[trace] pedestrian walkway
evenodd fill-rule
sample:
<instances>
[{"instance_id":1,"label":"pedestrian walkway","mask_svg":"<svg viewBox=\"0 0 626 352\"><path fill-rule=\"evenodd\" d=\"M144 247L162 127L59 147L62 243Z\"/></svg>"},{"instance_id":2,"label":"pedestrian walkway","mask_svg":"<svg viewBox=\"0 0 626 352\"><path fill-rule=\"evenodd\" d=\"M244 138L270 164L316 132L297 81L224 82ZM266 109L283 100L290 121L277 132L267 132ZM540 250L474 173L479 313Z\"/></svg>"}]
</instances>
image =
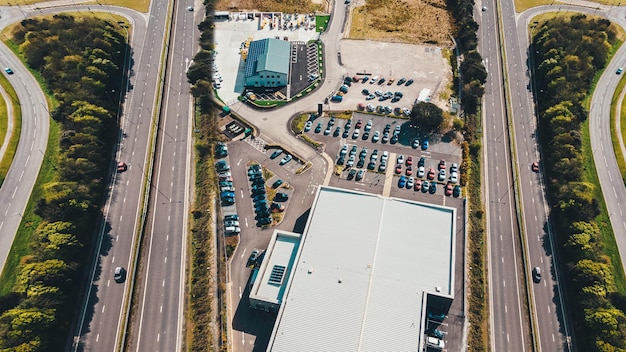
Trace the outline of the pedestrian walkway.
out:
<instances>
[{"instance_id":1,"label":"pedestrian walkway","mask_svg":"<svg viewBox=\"0 0 626 352\"><path fill-rule=\"evenodd\" d=\"M243 140L250 145L261 152L261 153L265 154L266 152L265 146L267 145L266 141L259 137L254 137L256 138L244 138Z\"/></svg>"}]
</instances>

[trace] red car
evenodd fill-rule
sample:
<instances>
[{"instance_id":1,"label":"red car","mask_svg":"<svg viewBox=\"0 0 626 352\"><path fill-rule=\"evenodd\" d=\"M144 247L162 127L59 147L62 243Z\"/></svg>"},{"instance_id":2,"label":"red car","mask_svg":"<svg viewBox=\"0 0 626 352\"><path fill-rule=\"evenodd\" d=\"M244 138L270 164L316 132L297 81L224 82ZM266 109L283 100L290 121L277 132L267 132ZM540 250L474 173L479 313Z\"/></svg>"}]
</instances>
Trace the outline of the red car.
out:
<instances>
[{"instance_id":1,"label":"red car","mask_svg":"<svg viewBox=\"0 0 626 352\"><path fill-rule=\"evenodd\" d=\"M422 181L420 179L416 179L414 186L414 190L417 191L419 191L420 190L422 185Z\"/></svg>"},{"instance_id":2,"label":"red car","mask_svg":"<svg viewBox=\"0 0 626 352\"><path fill-rule=\"evenodd\" d=\"M395 169L395 173L398 174L402 173L402 165L400 164L398 164Z\"/></svg>"},{"instance_id":3,"label":"red car","mask_svg":"<svg viewBox=\"0 0 626 352\"><path fill-rule=\"evenodd\" d=\"M353 76L352 78L353 82L359 82L360 80L360 78L356 76Z\"/></svg>"},{"instance_id":4,"label":"red car","mask_svg":"<svg viewBox=\"0 0 626 352\"><path fill-rule=\"evenodd\" d=\"M124 162L119 162L117 166L117 172L122 172L127 171L127 164Z\"/></svg>"},{"instance_id":5,"label":"red car","mask_svg":"<svg viewBox=\"0 0 626 352\"><path fill-rule=\"evenodd\" d=\"M412 168L411 166L407 166L406 170L406 174L407 176L411 176L412 174Z\"/></svg>"},{"instance_id":6,"label":"red car","mask_svg":"<svg viewBox=\"0 0 626 352\"><path fill-rule=\"evenodd\" d=\"M411 166L413 164L413 160L412 156L407 156L406 163L407 166Z\"/></svg>"},{"instance_id":7,"label":"red car","mask_svg":"<svg viewBox=\"0 0 626 352\"><path fill-rule=\"evenodd\" d=\"M358 120L355 126L355 129L360 129L362 126L362 120Z\"/></svg>"},{"instance_id":8,"label":"red car","mask_svg":"<svg viewBox=\"0 0 626 352\"><path fill-rule=\"evenodd\" d=\"M441 159L443 160L440 160L438 167L439 170L444 169L446 168L446 164L445 160Z\"/></svg>"},{"instance_id":9,"label":"red car","mask_svg":"<svg viewBox=\"0 0 626 352\"><path fill-rule=\"evenodd\" d=\"M453 187L451 183L450 182L446 184L445 189L445 195L447 196L451 196L453 192Z\"/></svg>"},{"instance_id":10,"label":"red car","mask_svg":"<svg viewBox=\"0 0 626 352\"><path fill-rule=\"evenodd\" d=\"M538 162L533 162L531 168L533 172L537 172L539 171L539 167Z\"/></svg>"},{"instance_id":11,"label":"red car","mask_svg":"<svg viewBox=\"0 0 626 352\"><path fill-rule=\"evenodd\" d=\"M430 168L428 172L427 177L429 180L433 180L435 177L435 173L434 169Z\"/></svg>"}]
</instances>

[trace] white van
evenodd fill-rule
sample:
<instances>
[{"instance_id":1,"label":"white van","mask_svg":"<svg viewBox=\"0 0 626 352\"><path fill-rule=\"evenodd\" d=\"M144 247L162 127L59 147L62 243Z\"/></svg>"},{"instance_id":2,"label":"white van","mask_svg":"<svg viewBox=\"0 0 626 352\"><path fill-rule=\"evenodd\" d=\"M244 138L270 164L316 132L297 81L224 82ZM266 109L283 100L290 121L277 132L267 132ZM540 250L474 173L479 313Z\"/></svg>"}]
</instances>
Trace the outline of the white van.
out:
<instances>
[{"instance_id":1,"label":"white van","mask_svg":"<svg viewBox=\"0 0 626 352\"><path fill-rule=\"evenodd\" d=\"M224 228L226 229L225 230L226 234L239 234L240 232L240 228L235 226L229 226Z\"/></svg>"},{"instance_id":2,"label":"white van","mask_svg":"<svg viewBox=\"0 0 626 352\"><path fill-rule=\"evenodd\" d=\"M442 350L445 348L445 344L444 341L438 338L429 336L427 339L426 343L427 347L438 350Z\"/></svg>"}]
</instances>

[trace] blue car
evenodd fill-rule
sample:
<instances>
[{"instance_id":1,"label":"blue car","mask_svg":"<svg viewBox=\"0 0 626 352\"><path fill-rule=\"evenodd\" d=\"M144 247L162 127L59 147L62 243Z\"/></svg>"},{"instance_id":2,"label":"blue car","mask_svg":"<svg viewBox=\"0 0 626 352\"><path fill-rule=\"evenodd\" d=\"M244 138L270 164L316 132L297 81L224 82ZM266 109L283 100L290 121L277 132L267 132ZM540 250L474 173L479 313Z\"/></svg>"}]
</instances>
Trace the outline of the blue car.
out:
<instances>
[{"instance_id":1,"label":"blue car","mask_svg":"<svg viewBox=\"0 0 626 352\"><path fill-rule=\"evenodd\" d=\"M405 188L406 184L406 178L403 174L402 176L400 176L398 183L398 187L401 188Z\"/></svg>"},{"instance_id":2,"label":"blue car","mask_svg":"<svg viewBox=\"0 0 626 352\"><path fill-rule=\"evenodd\" d=\"M221 198L225 199L228 198L233 198L235 197L235 193L233 192L228 191L226 192L222 192L221 194Z\"/></svg>"},{"instance_id":3,"label":"blue car","mask_svg":"<svg viewBox=\"0 0 626 352\"><path fill-rule=\"evenodd\" d=\"M427 150L429 146L429 144L428 140L424 140L422 144L422 150Z\"/></svg>"}]
</instances>

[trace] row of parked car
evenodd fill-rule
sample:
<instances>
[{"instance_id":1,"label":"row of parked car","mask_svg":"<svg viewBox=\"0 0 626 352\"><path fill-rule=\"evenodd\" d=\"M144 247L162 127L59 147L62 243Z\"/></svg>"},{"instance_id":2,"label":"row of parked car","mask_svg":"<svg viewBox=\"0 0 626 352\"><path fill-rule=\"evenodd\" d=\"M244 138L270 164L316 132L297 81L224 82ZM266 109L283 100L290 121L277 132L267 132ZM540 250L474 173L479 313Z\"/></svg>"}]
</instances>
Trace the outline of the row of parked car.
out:
<instances>
[{"instance_id":1,"label":"row of parked car","mask_svg":"<svg viewBox=\"0 0 626 352\"><path fill-rule=\"evenodd\" d=\"M262 169L259 164L251 164L248 169L248 175L251 186L251 194L255 215L255 219L257 223L257 226L266 226L271 225L272 221L269 208L266 197L265 179L264 178Z\"/></svg>"}]
</instances>

